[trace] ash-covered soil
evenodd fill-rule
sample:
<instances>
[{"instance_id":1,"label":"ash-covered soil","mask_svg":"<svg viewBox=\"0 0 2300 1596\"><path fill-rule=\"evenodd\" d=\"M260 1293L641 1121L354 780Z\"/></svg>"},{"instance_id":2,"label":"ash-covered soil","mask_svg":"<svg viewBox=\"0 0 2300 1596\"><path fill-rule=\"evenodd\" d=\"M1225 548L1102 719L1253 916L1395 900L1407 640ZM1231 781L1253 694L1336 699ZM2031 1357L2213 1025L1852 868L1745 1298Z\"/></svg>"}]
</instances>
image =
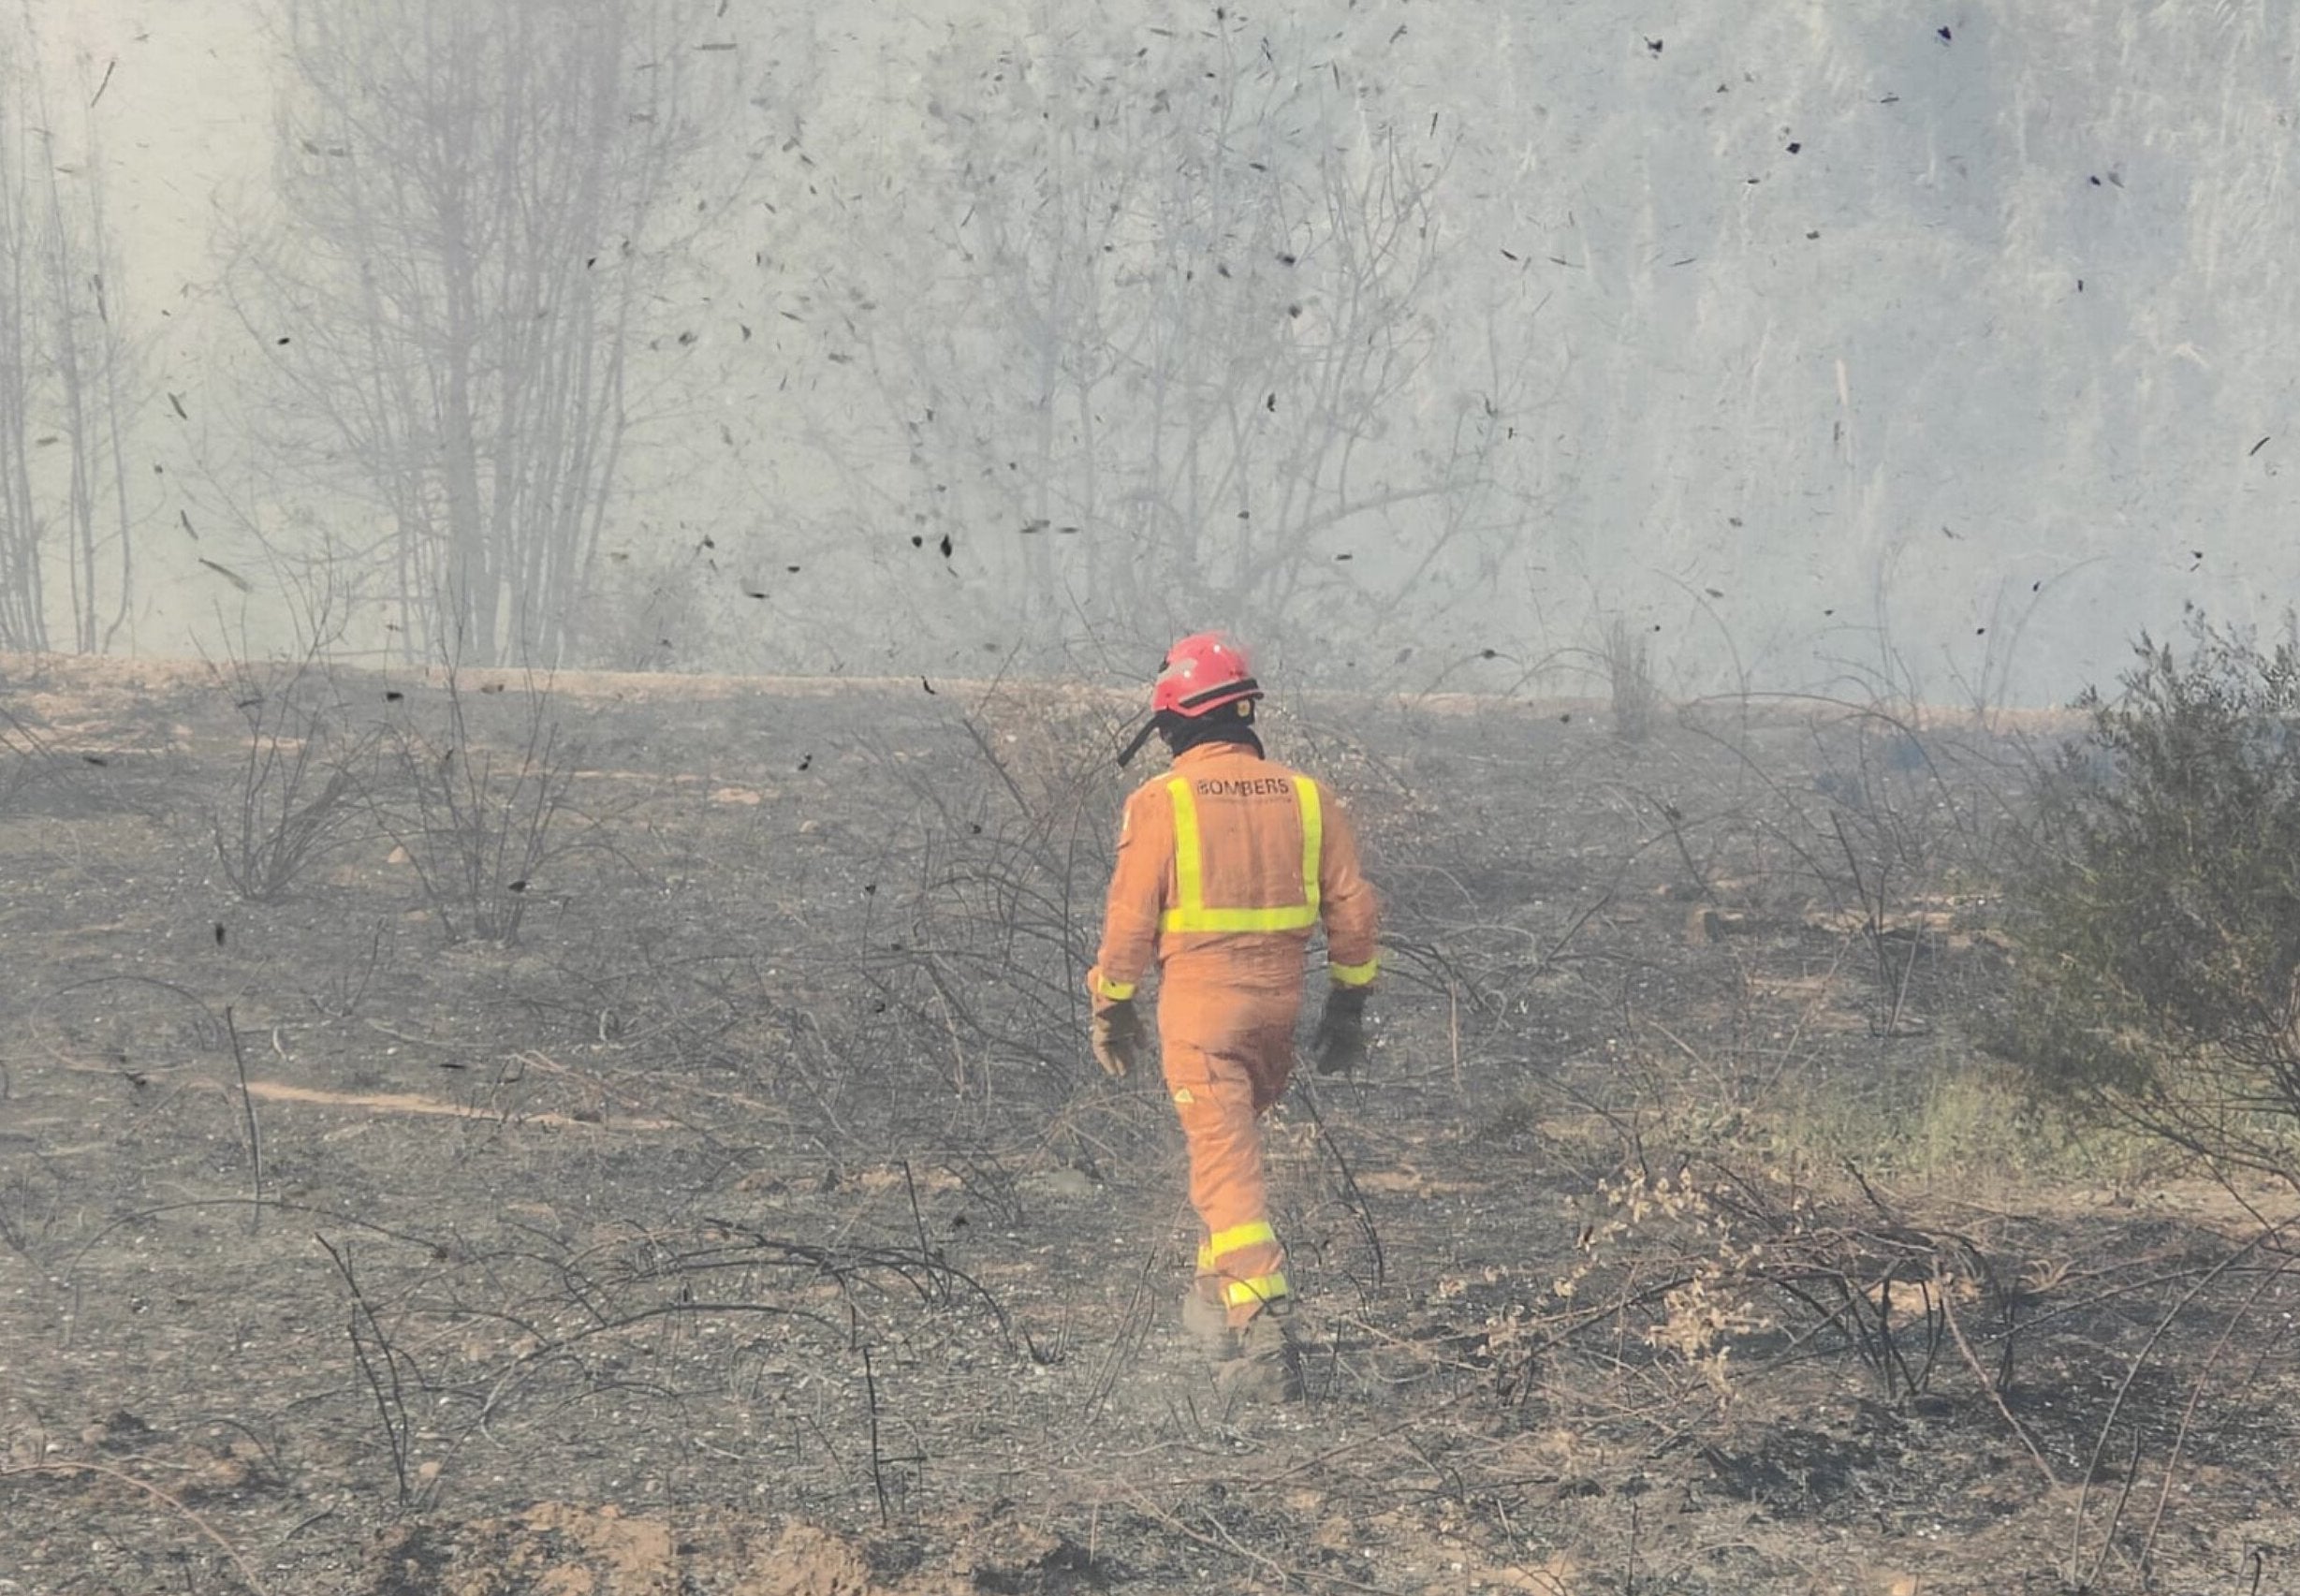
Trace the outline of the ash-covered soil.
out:
<instances>
[{"instance_id":1,"label":"ash-covered soil","mask_svg":"<svg viewBox=\"0 0 2300 1596\"><path fill-rule=\"evenodd\" d=\"M426 677L7 661L0 685L0 1592L736 1596L1185 1589L1688 1592L2283 1589L2300 1554L2291 1312L2276 1197L2087 1164L2059 1132L1969 1125L1972 1148L1937 1146L2009 958L1985 870L2035 734L1827 708L1695 707L1629 746L1596 705L1316 701L1272 719L1272 753L1321 771L1353 801L1392 913L1373 1064L1355 1080L1301 1082L1270 1130L1308 1354L1309 1400L1282 1410L1225 1406L1174 1319L1192 1239L1178 1137L1154 1081L1106 1082L1084 1052L1080 988L1123 778L1108 768L1125 701L1024 685ZM265 902L234 886L303 816L316 833Z\"/></svg>"}]
</instances>

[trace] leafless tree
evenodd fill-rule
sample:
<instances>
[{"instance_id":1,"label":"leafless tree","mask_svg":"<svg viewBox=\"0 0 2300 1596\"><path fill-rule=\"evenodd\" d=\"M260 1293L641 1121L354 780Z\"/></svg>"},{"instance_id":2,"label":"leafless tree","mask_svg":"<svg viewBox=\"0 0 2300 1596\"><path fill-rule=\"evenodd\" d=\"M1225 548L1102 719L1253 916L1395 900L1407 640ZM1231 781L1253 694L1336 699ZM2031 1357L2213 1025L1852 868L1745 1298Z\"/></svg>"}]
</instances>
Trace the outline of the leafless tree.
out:
<instances>
[{"instance_id":1,"label":"leafless tree","mask_svg":"<svg viewBox=\"0 0 2300 1596\"><path fill-rule=\"evenodd\" d=\"M409 658L558 660L580 645L572 633L614 496L627 428L626 361L636 319L667 264L653 234L695 134L684 11L672 0L283 0L282 35L289 73L279 122L280 227L252 259L259 290L241 293L242 311L286 383L307 462L371 504L383 533L363 553L386 567Z\"/></svg>"},{"instance_id":2,"label":"leafless tree","mask_svg":"<svg viewBox=\"0 0 2300 1596\"><path fill-rule=\"evenodd\" d=\"M114 248L104 209L102 153L91 107L77 148L66 148L57 137L40 60L40 45L27 12L22 25L0 29L0 646L37 650L50 646L54 567L62 566L72 648L88 652L106 647L125 620L132 601L135 509L126 471L125 436L132 419L133 351L122 321Z\"/></svg>"},{"instance_id":3,"label":"leafless tree","mask_svg":"<svg viewBox=\"0 0 2300 1596\"><path fill-rule=\"evenodd\" d=\"M836 308L852 350L901 423L906 470L857 472L857 491L931 545L952 528L974 540L1033 636L1058 635L1083 596L1153 633L1203 619L1253 616L1261 634L1384 613L1396 593L1510 520L1491 465L1530 367L1506 353L1488 370L1463 365L1438 292L1454 251L1438 204L1452 146L1423 119L1400 123L1312 29L1214 13L1202 28L1135 28L1075 9L1024 39L956 36L930 69L927 108L934 182L916 183L879 291Z\"/></svg>"},{"instance_id":4,"label":"leafless tree","mask_svg":"<svg viewBox=\"0 0 2300 1596\"><path fill-rule=\"evenodd\" d=\"M0 107L0 644L14 650L45 649L47 635L38 510L35 501L31 451L42 362L36 300L30 289L39 275L38 248L34 228L35 206L25 146L38 136L29 124L21 95ZM0 81L18 81L22 70L5 37L0 37Z\"/></svg>"}]
</instances>

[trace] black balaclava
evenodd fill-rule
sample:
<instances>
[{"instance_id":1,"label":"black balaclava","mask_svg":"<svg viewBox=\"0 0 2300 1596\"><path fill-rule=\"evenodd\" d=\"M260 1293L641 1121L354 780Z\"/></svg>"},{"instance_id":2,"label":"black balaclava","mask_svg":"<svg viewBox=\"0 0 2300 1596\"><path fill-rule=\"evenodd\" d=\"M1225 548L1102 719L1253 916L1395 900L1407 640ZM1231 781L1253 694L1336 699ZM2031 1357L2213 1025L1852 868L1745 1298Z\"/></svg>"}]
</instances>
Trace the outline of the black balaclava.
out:
<instances>
[{"instance_id":1,"label":"black balaclava","mask_svg":"<svg viewBox=\"0 0 2300 1596\"><path fill-rule=\"evenodd\" d=\"M1214 742L1238 743L1251 748L1257 757L1264 755L1263 746L1253 725L1254 700L1243 699L1200 717L1186 717L1171 711L1163 711L1155 717L1155 728L1172 754L1177 755L1193 747Z\"/></svg>"}]
</instances>

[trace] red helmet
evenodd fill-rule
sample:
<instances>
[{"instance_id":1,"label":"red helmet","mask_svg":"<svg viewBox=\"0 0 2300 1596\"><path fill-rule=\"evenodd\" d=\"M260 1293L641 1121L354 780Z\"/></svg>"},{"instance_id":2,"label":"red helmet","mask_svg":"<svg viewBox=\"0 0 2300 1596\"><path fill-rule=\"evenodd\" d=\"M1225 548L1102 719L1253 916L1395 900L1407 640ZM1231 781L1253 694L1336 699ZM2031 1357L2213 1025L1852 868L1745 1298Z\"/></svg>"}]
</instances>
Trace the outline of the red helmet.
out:
<instances>
[{"instance_id":1,"label":"red helmet","mask_svg":"<svg viewBox=\"0 0 2300 1596\"><path fill-rule=\"evenodd\" d=\"M1223 635L1209 632L1188 636L1170 647L1153 687L1152 713L1171 713L1189 719L1196 719L1228 705L1265 696L1253 674L1244 650Z\"/></svg>"}]
</instances>

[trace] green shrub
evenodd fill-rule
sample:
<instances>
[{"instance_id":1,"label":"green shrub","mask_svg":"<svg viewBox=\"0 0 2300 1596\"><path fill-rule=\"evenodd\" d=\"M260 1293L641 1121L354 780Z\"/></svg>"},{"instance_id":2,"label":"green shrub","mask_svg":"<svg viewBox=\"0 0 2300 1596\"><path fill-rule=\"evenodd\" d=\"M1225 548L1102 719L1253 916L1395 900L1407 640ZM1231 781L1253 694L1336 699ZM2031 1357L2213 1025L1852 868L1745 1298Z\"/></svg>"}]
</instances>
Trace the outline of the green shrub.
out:
<instances>
[{"instance_id":1,"label":"green shrub","mask_svg":"<svg viewBox=\"0 0 2300 1596\"><path fill-rule=\"evenodd\" d=\"M2264 650L2249 634L2212 626L2191 610L2185 652L2142 637L2115 700L2088 696L2091 725L2043 775L2031 849L2014 892L2019 951L2008 1044L2044 1086L2077 1095L2214 1162L2300 1179L2300 646L2288 620L2285 640Z\"/></svg>"}]
</instances>

